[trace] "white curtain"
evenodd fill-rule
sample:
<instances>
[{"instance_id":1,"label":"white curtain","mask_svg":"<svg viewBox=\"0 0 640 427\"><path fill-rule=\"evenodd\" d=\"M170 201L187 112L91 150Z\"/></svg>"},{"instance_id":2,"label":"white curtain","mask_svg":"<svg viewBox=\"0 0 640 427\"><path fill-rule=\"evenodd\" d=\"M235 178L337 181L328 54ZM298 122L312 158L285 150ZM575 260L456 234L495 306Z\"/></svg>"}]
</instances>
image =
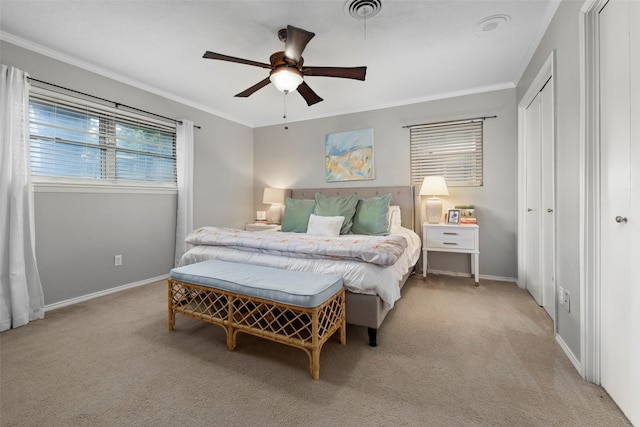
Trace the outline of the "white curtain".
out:
<instances>
[{"instance_id":1,"label":"white curtain","mask_svg":"<svg viewBox=\"0 0 640 427\"><path fill-rule=\"evenodd\" d=\"M188 233L192 232L193 226L193 174L194 152L194 141L193 122L188 120L182 120L182 124L178 125L177 130L176 149L178 200L177 215L176 238L176 244L174 265L178 266L180 259L187 249L187 245L184 241Z\"/></svg>"},{"instance_id":2,"label":"white curtain","mask_svg":"<svg viewBox=\"0 0 640 427\"><path fill-rule=\"evenodd\" d=\"M0 233L2 238L0 244L0 331L25 325L32 320L44 318L44 298L40 279L36 264L33 201L33 191L31 185L28 102L29 92L28 74L18 69L2 65L0 97Z\"/></svg>"}]
</instances>

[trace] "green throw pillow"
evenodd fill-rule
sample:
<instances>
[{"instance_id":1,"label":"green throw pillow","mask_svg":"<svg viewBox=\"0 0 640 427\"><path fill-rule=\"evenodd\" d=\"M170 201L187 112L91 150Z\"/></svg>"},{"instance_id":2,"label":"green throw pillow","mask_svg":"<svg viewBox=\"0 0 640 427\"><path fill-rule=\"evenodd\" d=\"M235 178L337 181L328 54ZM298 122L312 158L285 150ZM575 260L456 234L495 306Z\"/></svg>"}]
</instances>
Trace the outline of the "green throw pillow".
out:
<instances>
[{"instance_id":1,"label":"green throw pillow","mask_svg":"<svg viewBox=\"0 0 640 427\"><path fill-rule=\"evenodd\" d=\"M315 193L315 215L322 216L342 216L345 218L339 234L347 234L351 228L357 205L359 198L357 195L334 197L328 197L320 193Z\"/></svg>"},{"instance_id":2,"label":"green throw pillow","mask_svg":"<svg viewBox=\"0 0 640 427\"><path fill-rule=\"evenodd\" d=\"M287 198L285 204L285 209L281 229L282 231L291 232L306 233L310 216L314 210L315 200L299 199L293 199Z\"/></svg>"},{"instance_id":3,"label":"green throw pillow","mask_svg":"<svg viewBox=\"0 0 640 427\"><path fill-rule=\"evenodd\" d=\"M389 206L391 194L373 197L367 199L359 200L353 220L353 224L351 228L351 233L355 234L370 235L379 235L381 236L389 234Z\"/></svg>"}]
</instances>

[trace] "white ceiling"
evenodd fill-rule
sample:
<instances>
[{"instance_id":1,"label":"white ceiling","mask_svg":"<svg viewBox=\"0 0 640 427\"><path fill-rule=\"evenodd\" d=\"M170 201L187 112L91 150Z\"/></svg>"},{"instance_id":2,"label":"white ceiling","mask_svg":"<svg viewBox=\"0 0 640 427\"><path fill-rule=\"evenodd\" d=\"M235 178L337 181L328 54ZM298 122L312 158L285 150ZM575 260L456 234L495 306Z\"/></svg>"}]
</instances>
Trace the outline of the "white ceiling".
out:
<instances>
[{"instance_id":1,"label":"white ceiling","mask_svg":"<svg viewBox=\"0 0 640 427\"><path fill-rule=\"evenodd\" d=\"M450 96L515 86L557 8L559 0L437 1L382 0L381 12L365 22L348 15L345 0L253 1L49 1L2 0L0 4L0 37L5 40L252 127L283 123L284 96L271 84L245 99L233 96L268 76L268 70L248 65L203 59L205 50L269 64L271 53L284 49L276 33L289 24L316 33L303 52L306 66L368 66L366 81L311 76L304 79L324 101L309 107L297 93L287 95L288 122L407 104ZM496 31L477 35L474 26L486 17L505 14L511 19ZM46 76L31 75L44 81Z\"/></svg>"}]
</instances>

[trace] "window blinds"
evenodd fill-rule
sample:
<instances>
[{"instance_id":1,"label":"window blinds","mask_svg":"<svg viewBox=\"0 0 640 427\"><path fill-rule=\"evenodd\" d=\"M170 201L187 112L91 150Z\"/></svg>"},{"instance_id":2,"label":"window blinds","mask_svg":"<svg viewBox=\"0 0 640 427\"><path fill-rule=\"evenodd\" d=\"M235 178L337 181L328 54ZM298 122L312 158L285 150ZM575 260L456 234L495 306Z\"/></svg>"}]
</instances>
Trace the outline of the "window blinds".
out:
<instances>
[{"instance_id":1,"label":"window blinds","mask_svg":"<svg viewBox=\"0 0 640 427\"><path fill-rule=\"evenodd\" d=\"M414 126L410 128L411 164L411 172L412 184L419 188L425 176L444 176L448 186L482 186L483 170L483 121L474 121L454 122Z\"/></svg>"},{"instance_id":2,"label":"window blinds","mask_svg":"<svg viewBox=\"0 0 640 427\"><path fill-rule=\"evenodd\" d=\"M176 127L146 117L119 111L81 100L73 100L56 96L49 96L40 92L30 95L30 141L32 174L42 176L94 179L117 181L134 181L176 183Z\"/></svg>"}]
</instances>

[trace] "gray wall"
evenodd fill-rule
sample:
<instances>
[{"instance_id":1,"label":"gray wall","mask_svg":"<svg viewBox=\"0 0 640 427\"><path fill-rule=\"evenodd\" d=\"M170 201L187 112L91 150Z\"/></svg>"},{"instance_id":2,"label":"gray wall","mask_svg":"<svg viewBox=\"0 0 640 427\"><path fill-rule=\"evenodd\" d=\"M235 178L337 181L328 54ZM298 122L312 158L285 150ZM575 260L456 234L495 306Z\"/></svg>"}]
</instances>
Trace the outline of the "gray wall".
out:
<instances>
[{"instance_id":1,"label":"gray wall","mask_svg":"<svg viewBox=\"0 0 640 427\"><path fill-rule=\"evenodd\" d=\"M551 52L555 49L555 66L554 79L556 90L555 96L556 108L556 210L556 244L557 260L556 284L571 292L571 313L566 312L561 306L557 311L556 322L558 333L576 357L580 360L580 245L579 214L580 204L580 116L579 12L583 1L562 1L547 31L517 86L517 102L521 100Z\"/></svg>"},{"instance_id":2,"label":"gray wall","mask_svg":"<svg viewBox=\"0 0 640 427\"><path fill-rule=\"evenodd\" d=\"M177 196L173 194L92 193L59 190L50 192L36 186L35 200L36 254L45 297L45 304L51 304L168 274L173 265ZM194 129L195 145L194 198L194 226L211 225L242 227L246 219L253 216L253 138L252 129L207 113L5 42L1 42L2 63L15 66L28 72L32 77L169 117L191 120L203 129ZM113 256L123 254L123 267L114 267Z\"/></svg>"},{"instance_id":3,"label":"gray wall","mask_svg":"<svg viewBox=\"0 0 640 427\"><path fill-rule=\"evenodd\" d=\"M378 110L287 124L288 130L282 125L254 128L254 210L264 210L268 207L261 203L263 187L294 188L306 188L410 185L410 158L409 131L404 125L416 124L494 115L499 117L484 121L484 185L480 187L451 187L449 197L443 197L444 210L456 204L472 204L476 206L480 230L480 275L514 279L517 275L516 237L517 179L517 125L515 103L515 89L501 90ZM325 135L329 133L373 127L375 180L336 183L327 183L325 179ZM470 273L470 261L467 255L434 253L429 259L431 269Z\"/></svg>"}]
</instances>

